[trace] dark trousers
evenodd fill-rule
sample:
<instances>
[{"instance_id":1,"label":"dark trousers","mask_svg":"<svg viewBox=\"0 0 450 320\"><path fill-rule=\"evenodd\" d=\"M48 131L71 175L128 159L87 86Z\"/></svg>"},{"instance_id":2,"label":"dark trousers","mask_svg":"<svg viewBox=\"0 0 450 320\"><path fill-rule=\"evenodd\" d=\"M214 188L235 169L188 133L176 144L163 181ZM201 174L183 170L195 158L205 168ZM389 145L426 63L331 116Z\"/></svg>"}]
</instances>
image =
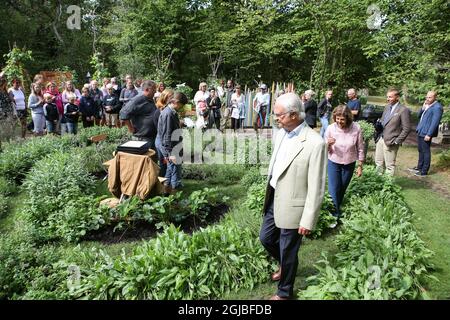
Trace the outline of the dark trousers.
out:
<instances>
[{"instance_id":1,"label":"dark trousers","mask_svg":"<svg viewBox=\"0 0 450 320\"><path fill-rule=\"evenodd\" d=\"M260 240L262 244L271 256L279 262L281 269L281 276L279 282L277 295L281 297L287 297L289 298L293 296L293 289L298 266L298 251L300 247L302 236L298 233L298 229L281 229L276 226L274 221L273 202L273 189L272 189L270 202L264 216L262 226L260 232Z\"/></svg>"},{"instance_id":2,"label":"dark trousers","mask_svg":"<svg viewBox=\"0 0 450 320\"><path fill-rule=\"evenodd\" d=\"M339 217L341 214L340 208L344 198L345 192L351 180L355 167L355 162L346 165L334 163L334 162L328 159L328 189L336 210L333 214L334 216Z\"/></svg>"},{"instance_id":3,"label":"dark trousers","mask_svg":"<svg viewBox=\"0 0 450 320\"><path fill-rule=\"evenodd\" d=\"M423 136L419 136L417 137L418 141L418 144L419 158L417 167L420 171L422 175L426 175L428 172L430 167L431 159L431 153L430 149L431 145L431 140L429 141L425 141Z\"/></svg>"}]
</instances>

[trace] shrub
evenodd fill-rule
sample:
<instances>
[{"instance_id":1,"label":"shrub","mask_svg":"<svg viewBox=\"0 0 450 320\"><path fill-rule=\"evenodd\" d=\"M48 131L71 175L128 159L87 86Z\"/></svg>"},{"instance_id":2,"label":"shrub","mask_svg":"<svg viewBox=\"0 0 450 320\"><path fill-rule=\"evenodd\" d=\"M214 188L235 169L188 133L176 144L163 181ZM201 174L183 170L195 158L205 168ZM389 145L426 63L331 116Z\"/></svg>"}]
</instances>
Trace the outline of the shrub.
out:
<instances>
[{"instance_id":1,"label":"shrub","mask_svg":"<svg viewBox=\"0 0 450 320\"><path fill-rule=\"evenodd\" d=\"M438 154L437 159L437 167L442 168L450 168L450 149L446 150L444 150Z\"/></svg>"},{"instance_id":2,"label":"shrub","mask_svg":"<svg viewBox=\"0 0 450 320\"><path fill-rule=\"evenodd\" d=\"M124 256L114 259L102 252L97 253L94 264L87 276L83 278L80 286L75 292L75 298L101 299L209 299L219 297L223 294L243 288L252 289L254 285L265 280L267 271L269 266L264 249L259 245L259 241L247 230L230 223L225 225L218 225L201 230L189 236L172 226L168 228L156 238L136 248L130 257Z\"/></svg>"},{"instance_id":3,"label":"shrub","mask_svg":"<svg viewBox=\"0 0 450 320\"><path fill-rule=\"evenodd\" d=\"M357 121L361 128L363 136L363 140L367 143L372 139L374 138L375 130L374 125L364 120L360 120L362 121Z\"/></svg>"},{"instance_id":4,"label":"shrub","mask_svg":"<svg viewBox=\"0 0 450 320\"><path fill-rule=\"evenodd\" d=\"M41 159L53 152L66 149L71 145L68 141L59 139L58 137L50 136L44 136L46 137L33 138L19 144L15 143L6 144L4 150L0 155L0 176L1 176L8 180L16 183L20 183L24 179L27 172Z\"/></svg>"},{"instance_id":5,"label":"shrub","mask_svg":"<svg viewBox=\"0 0 450 320\"><path fill-rule=\"evenodd\" d=\"M73 274L72 270L80 268L80 272L95 262L89 260L90 254L84 254L79 247L71 249L57 248L50 246L38 246L25 236L21 235L0 238L0 300L9 299L24 299L28 300L43 299L69 299L71 291L68 280Z\"/></svg>"},{"instance_id":6,"label":"shrub","mask_svg":"<svg viewBox=\"0 0 450 320\"><path fill-rule=\"evenodd\" d=\"M413 299L426 296L420 283L427 270L432 267L429 261L433 253L425 247L424 243L418 236L412 223L412 213L398 193L382 189L362 198L354 196L346 209L349 218L344 219L344 226L341 233L336 237L336 243L340 249L336 257L336 266L332 266L326 257L316 265L320 273L307 279L311 285L304 291L298 293L304 298L319 299Z\"/></svg>"},{"instance_id":7,"label":"shrub","mask_svg":"<svg viewBox=\"0 0 450 320\"><path fill-rule=\"evenodd\" d=\"M97 227L103 221L97 212L96 201L93 197L95 187L93 179L86 170L80 164L82 160L80 155L67 153L54 153L38 162L28 175L24 183L24 187L28 195L25 209L25 213L35 229L37 240L65 239L69 241L77 240L87 230Z\"/></svg>"},{"instance_id":8,"label":"shrub","mask_svg":"<svg viewBox=\"0 0 450 320\"><path fill-rule=\"evenodd\" d=\"M240 165L221 165L211 164L213 165L205 164L190 164L185 166L184 164L182 174L183 178L186 179L203 180L207 185L214 184L227 185L235 183L239 181L242 177L245 172L244 166Z\"/></svg>"},{"instance_id":9,"label":"shrub","mask_svg":"<svg viewBox=\"0 0 450 320\"><path fill-rule=\"evenodd\" d=\"M250 186L254 184L265 184L267 181L267 174L266 170L263 171L263 175L261 171L262 169L260 167L256 166L250 168L246 170L246 172L242 178L241 180L241 184L245 186Z\"/></svg>"},{"instance_id":10,"label":"shrub","mask_svg":"<svg viewBox=\"0 0 450 320\"><path fill-rule=\"evenodd\" d=\"M325 230L330 228L331 225L337 222L337 219L331 214L333 210L334 206L331 197L328 192L326 192L323 200L319 217L318 221L315 228L311 233L311 234L306 237L310 238L315 239L321 236Z\"/></svg>"}]
</instances>

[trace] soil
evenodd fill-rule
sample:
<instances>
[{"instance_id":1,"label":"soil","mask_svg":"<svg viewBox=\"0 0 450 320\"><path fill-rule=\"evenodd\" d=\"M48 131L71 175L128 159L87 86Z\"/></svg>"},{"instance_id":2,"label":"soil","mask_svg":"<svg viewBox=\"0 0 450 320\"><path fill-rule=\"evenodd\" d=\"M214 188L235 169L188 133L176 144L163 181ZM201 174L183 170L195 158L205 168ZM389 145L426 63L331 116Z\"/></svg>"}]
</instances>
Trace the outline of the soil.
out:
<instances>
[{"instance_id":1,"label":"soil","mask_svg":"<svg viewBox=\"0 0 450 320\"><path fill-rule=\"evenodd\" d=\"M144 240L153 238L163 230L158 230L153 223L149 223L145 221L135 221L135 222L119 230L120 229L114 231L115 225L109 225L95 231L89 233L82 239L85 241L98 241L105 244L112 244L124 242L130 242ZM189 216L187 219L180 223L174 225L180 228L180 230L188 234L191 234L195 231L205 227L217 223L228 211L230 207L225 204L221 204L211 208L211 212L207 217L205 222L194 221L193 216Z\"/></svg>"}]
</instances>

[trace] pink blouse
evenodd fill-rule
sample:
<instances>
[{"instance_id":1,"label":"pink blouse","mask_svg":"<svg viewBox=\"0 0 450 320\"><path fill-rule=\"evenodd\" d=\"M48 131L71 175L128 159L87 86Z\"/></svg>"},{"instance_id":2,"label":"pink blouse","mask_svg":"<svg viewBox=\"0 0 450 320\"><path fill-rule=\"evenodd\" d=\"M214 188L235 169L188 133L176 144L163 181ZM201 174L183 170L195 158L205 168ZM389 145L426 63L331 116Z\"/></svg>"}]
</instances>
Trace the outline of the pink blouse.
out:
<instances>
[{"instance_id":1,"label":"pink blouse","mask_svg":"<svg viewBox=\"0 0 450 320\"><path fill-rule=\"evenodd\" d=\"M358 160L362 162L364 161L364 142L361 129L358 123L352 122L351 127L344 129L340 129L335 122L328 127L325 133L325 141L328 142L328 138L333 138L337 141L328 149L328 159L337 164L349 164Z\"/></svg>"}]
</instances>

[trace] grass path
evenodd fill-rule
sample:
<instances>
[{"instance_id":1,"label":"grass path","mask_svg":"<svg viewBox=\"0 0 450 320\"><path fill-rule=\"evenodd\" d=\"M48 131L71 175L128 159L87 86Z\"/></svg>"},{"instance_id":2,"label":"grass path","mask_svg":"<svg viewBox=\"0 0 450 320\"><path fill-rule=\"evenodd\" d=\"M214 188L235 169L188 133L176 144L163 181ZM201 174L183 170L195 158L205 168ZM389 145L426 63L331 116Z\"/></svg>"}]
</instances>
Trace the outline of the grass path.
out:
<instances>
[{"instance_id":1,"label":"grass path","mask_svg":"<svg viewBox=\"0 0 450 320\"><path fill-rule=\"evenodd\" d=\"M420 236L425 242L428 248L435 252L432 262L435 266L435 270L431 274L438 278L440 282L428 281L426 287L429 291L430 296L434 299L450 299L450 201L435 191L430 190L426 183L421 181L416 181L407 177L399 177L396 181L403 188L402 192L406 201L415 214L414 223Z\"/></svg>"}]
</instances>

